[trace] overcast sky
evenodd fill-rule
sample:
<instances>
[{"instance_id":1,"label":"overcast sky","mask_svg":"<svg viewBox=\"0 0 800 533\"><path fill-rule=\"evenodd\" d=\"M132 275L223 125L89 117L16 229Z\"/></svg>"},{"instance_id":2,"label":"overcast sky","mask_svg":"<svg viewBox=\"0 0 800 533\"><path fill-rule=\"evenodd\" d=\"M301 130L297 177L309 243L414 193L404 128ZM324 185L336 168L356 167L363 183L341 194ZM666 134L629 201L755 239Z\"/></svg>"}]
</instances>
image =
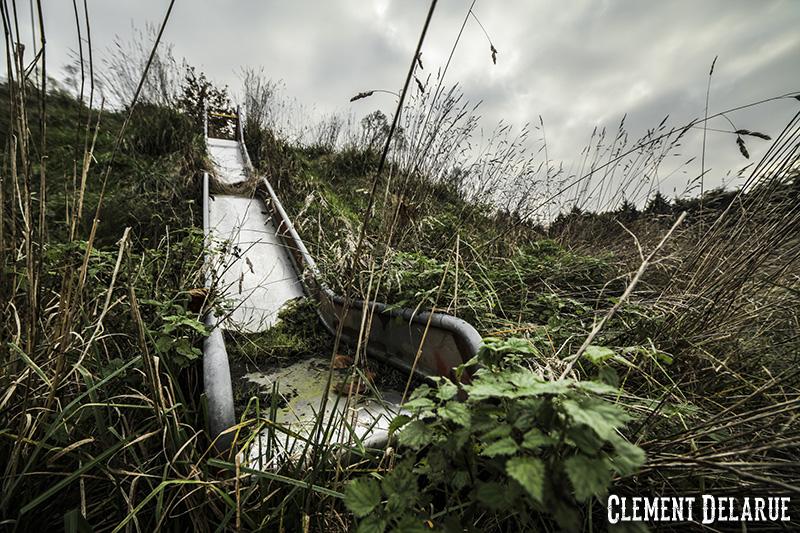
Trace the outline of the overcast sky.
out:
<instances>
[{"instance_id":1,"label":"overcast sky","mask_svg":"<svg viewBox=\"0 0 800 533\"><path fill-rule=\"evenodd\" d=\"M574 162L595 126L616 127L625 112L630 135L638 137L668 114L675 127L702 115L709 67L715 56L719 55L712 83L710 109L711 113L780 94L800 90L800 3L796 0L614 1L610 0L504 1L479 0L473 8L499 52L496 65L492 64L488 42L476 22L470 19L446 79L460 84L471 101L483 100L481 111L484 128L491 129L500 118L518 125L545 120L550 158ZM387 94L349 104L349 97L362 90L380 88L397 90L402 84L429 5L427 1L349 0L304 1L290 0L177 0L164 39L174 44L174 53L203 70L214 80L237 89L240 66L262 67L270 78L284 80L287 93L321 112L353 112L359 117L381 106L389 115L395 100ZM129 39L132 25L143 27L146 22L159 23L167 9L167 0L88 0L94 48L99 51L112 45L115 35ZM443 66L471 2L467 0L440 0L422 51L427 73ZM78 47L71 1L63 0L44 1L50 70L68 63L68 51ZM775 135L800 107L797 100L784 99L730 115L736 126ZM713 168L706 183L719 184L726 172L746 165L731 135L710 132L706 166ZM670 177L660 176L662 190L670 196L682 192L700 165ZM700 155L700 138L697 132L686 139L681 150L681 159ZM755 139L746 139L754 160L762 154L768 143ZM723 118L710 123L711 128L731 129Z\"/></svg>"}]
</instances>

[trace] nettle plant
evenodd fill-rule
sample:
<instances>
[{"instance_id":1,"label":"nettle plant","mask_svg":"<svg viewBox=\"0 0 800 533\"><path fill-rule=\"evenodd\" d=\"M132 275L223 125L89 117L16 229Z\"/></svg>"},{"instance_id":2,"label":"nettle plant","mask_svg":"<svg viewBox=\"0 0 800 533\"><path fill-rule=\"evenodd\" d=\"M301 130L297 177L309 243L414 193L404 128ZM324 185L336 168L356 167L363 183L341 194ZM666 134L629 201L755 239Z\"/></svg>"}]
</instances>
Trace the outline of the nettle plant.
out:
<instances>
[{"instance_id":1,"label":"nettle plant","mask_svg":"<svg viewBox=\"0 0 800 533\"><path fill-rule=\"evenodd\" d=\"M155 328L149 330L149 334L155 341L154 345L157 353L179 368L185 368L192 364L202 356L202 351L196 346L198 337L207 337L210 332L206 325L199 318L197 314L189 310L181 303L173 301L164 302L145 298L141 303L146 305L153 306L157 311L155 315L161 319Z\"/></svg>"},{"instance_id":2,"label":"nettle plant","mask_svg":"<svg viewBox=\"0 0 800 533\"><path fill-rule=\"evenodd\" d=\"M411 413L395 418L390 431L397 434L397 464L382 477L377 474L352 481L345 489L345 503L358 519L358 532L431 530L431 526L453 532L468 529L522 530L554 520L562 529L578 530L583 522L582 510L594 498L604 498L615 476L630 476L644 463L644 452L621 436L620 430L632 417L611 399L619 390L602 382L565 379L548 382L524 364L538 353L527 340L487 338L476 358L459 369L480 364L470 383L459 386L443 378L433 387L423 385L416 389L405 407Z\"/></svg>"}]
</instances>

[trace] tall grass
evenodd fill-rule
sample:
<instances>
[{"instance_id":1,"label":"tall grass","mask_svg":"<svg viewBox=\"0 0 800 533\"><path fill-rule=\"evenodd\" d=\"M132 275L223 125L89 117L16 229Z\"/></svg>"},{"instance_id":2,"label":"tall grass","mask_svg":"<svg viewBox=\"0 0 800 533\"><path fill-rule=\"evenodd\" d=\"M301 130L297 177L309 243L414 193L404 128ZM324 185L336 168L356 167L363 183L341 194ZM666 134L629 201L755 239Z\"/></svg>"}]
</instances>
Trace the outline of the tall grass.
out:
<instances>
[{"instance_id":1,"label":"tall grass","mask_svg":"<svg viewBox=\"0 0 800 533\"><path fill-rule=\"evenodd\" d=\"M423 309L447 309L469 319L491 334L522 336L539 351L529 364L556 379L564 370L564 359L576 361L576 375L622 385L619 402L638 416L629 436L648 453L648 462L638 476L616 480L617 492L665 494L710 492L790 494L798 491L792 458L798 454L796 431L798 375L792 368L798 339L797 290L797 118L793 117L742 189L730 192L708 191L702 199L678 200L641 211L636 207L657 192L659 171L697 121L676 128L665 121L631 143L622 122L612 138L596 130L578 168L564 171L546 157L544 140L540 151L529 155L519 137L501 126L493 148L484 149L472 165L467 145L475 128L476 108L461 101L456 88L437 102L421 89L402 112L403 120L381 187L384 195L360 262L360 295ZM354 250L354 231L367 204L359 189L367 187L374 164L374 115L352 139L362 139L338 153L316 152L311 146L283 146L281 153L290 159L295 181L283 190L303 236L314 244L328 270L336 272ZM615 358L600 368L579 354L588 341L608 347ZM643 262L683 210L687 217L654 258ZM551 206L563 215L548 227L537 225L535 214ZM513 203L515 191L528 203ZM541 240L553 236L560 245ZM424 123L429 113L437 119Z\"/></svg>"},{"instance_id":2,"label":"tall grass","mask_svg":"<svg viewBox=\"0 0 800 533\"><path fill-rule=\"evenodd\" d=\"M798 116L793 117L740 191L679 203L660 215L617 210L622 201L641 202L658 188L657 171L693 124L671 128L664 122L631 143L622 122L613 134L595 130L577 168L564 169L549 158L543 124L518 131L503 123L482 139L477 105L466 102L457 87L421 75L409 94L370 213L368 198L388 118L329 117L316 126L296 126L298 110L280 96L279 86L255 71L244 71L245 133L254 161L279 189L303 236L336 286L350 283L354 296L423 309L445 310L473 321L486 335L521 338L527 368L552 381L564 372L621 387L615 400L635 416L624 435L644 449L648 460L636 475L614 478L617 492L668 494L705 491L796 494L798 444L798 251ZM349 427L347 416L320 417L318 433L299 437L277 422L278 390L243 396L231 450L219 455L206 431L198 358L205 310L223 305L218 289L203 293L203 237L199 228L197 176L207 167L199 131L173 106L180 87L168 48L141 49L123 73L107 64L105 91L127 104L125 112L106 109L93 96L96 75L89 37L76 62L77 100L50 87L42 53L30 70L31 55L17 47L17 13L2 2L7 76L2 114L3 170L0 185L0 469L0 524L8 530L149 531L158 529L332 531L351 529L355 520L342 503L351 477L387 478L406 449L369 450L356 438L338 448L329 446L331 436ZM452 516L464 525L502 528L506 518L476 504L454 509L436 498L421 512L438 527ZM614 353L603 366L580 356L589 339ZM688 218L647 262L664 235L683 209ZM243 455L254 442L264 451L261 465L252 465ZM266 347L256 339L235 337L257 356ZM366 380L364 360L345 370ZM597 506L581 506L585 528ZM353 280L336 275L355 262ZM358 255L358 235L367 227Z\"/></svg>"}]
</instances>

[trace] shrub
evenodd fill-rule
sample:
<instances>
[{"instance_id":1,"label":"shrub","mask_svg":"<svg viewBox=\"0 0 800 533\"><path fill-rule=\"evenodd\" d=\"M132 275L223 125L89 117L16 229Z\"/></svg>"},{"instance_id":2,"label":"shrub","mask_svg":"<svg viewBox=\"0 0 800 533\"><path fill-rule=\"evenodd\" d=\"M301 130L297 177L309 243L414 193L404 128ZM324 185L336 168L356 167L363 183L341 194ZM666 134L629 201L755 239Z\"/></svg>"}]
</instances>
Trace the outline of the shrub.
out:
<instances>
[{"instance_id":1,"label":"shrub","mask_svg":"<svg viewBox=\"0 0 800 533\"><path fill-rule=\"evenodd\" d=\"M187 116L175 109L152 104L139 104L135 109L130 121L127 139L128 148L132 153L149 157L160 157L184 150L191 145L193 137L200 132Z\"/></svg>"},{"instance_id":2,"label":"shrub","mask_svg":"<svg viewBox=\"0 0 800 533\"><path fill-rule=\"evenodd\" d=\"M400 415L391 423L399 442L399 463L381 479L360 478L347 485L345 503L360 520L359 531L418 530L424 522L442 522L446 529L461 531L463 527L480 527L479 522L488 521L502 530L529 530L542 520L553 521L566 531L580 528L582 504L605 495L614 477L632 475L644 462L644 451L627 441L618 431L632 418L621 407L606 398L619 390L601 382L564 379L550 382L523 366L524 359L538 355L535 349L523 339L486 339L477 357L471 363L482 364L471 383L460 386L441 378L435 387L419 386L405 405L411 415ZM459 395L466 395L466 401L459 401Z\"/></svg>"}]
</instances>

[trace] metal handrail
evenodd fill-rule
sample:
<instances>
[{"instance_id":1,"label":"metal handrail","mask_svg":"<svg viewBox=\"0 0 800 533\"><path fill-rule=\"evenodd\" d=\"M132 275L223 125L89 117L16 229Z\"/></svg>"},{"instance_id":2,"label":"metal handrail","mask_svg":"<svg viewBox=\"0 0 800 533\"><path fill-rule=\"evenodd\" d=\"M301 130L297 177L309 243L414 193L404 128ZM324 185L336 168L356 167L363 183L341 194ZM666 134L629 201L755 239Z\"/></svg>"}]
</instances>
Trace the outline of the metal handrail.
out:
<instances>
[{"instance_id":1,"label":"metal handrail","mask_svg":"<svg viewBox=\"0 0 800 533\"><path fill-rule=\"evenodd\" d=\"M203 342L203 372L204 390L206 397L209 431L218 451L229 450L233 443L233 433L222 433L235 424L235 413L228 355L223 334L213 309L209 309L203 319L210 332ZM203 198L202 202L203 216L204 246L208 249L211 244L209 201L209 175L207 171L203 173ZM208 259L206 257L204 283L209 295L214 281ZM208 111L205 101L203 107L203 123L204 145L208 146Z\"/></svg>"},{"instance_id":2,"label":"metal handrail","mask_svg":"<svg viewBox=\"0 0 800 533\"><path fill-rule=\"evenodd\" d=\"M210 332L203 342L203 378L206 397L209 427L210 435L215 439L215 446L220 452L229 449L233 442L233 435L229 433L220 435L235 424L235 413L228 355L223 334L213 308L207 310L204 321ZM208 172L204 172L203 179L203 215L204 241L207 249L210 245L211 239L208 202L209 194L209 177ZM206 259L205 285L209 295L212 289L213 281L210 266Z\"/></svg>"},{"instance_id":3,"label":"metal handrail","mask_svg":"<svg viewBox=\"0 0 800 533\"><path fill-rule=\"evenodd\" d=\"M226 113L214 112L209 112L208 115L211 116L221 118L238 119L239 115L237 114Z\"/></svg>"}]
</instances>

